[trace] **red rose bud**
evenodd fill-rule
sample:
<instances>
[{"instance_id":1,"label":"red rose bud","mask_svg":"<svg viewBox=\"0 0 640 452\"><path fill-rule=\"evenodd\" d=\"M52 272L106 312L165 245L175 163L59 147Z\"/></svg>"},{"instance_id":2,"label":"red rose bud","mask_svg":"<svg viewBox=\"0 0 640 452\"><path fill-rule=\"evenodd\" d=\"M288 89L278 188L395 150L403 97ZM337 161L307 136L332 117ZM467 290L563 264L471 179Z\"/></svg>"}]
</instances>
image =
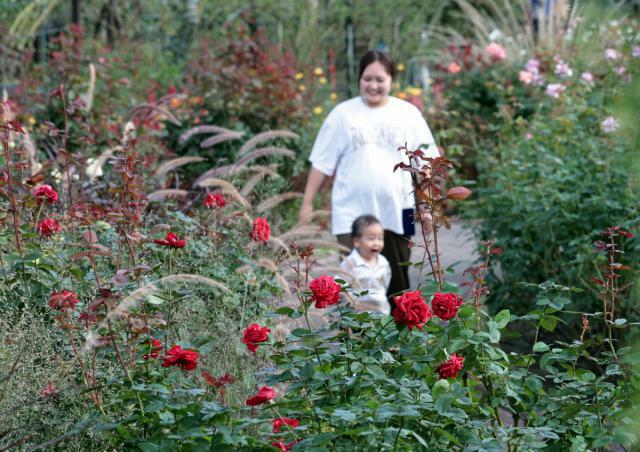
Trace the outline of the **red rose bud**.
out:
<instances>
[{"instance_id":1,"label":"red rose bud","mask_svg":"<svg viewBox=\"0 0 640 452\"><path fill-rule=\"evenodd\" d=\"M341 286L335 282L334 278L330 276L321 276L321 277L314 279L309 286L309 288L312 292L311 301L315 303L315 307L319 309L338 303L341 290Z\"/></svg>"},{"instance_id":2,"label":"red rose bud","mask_svg":"<svg viewBox=\"0 0 640 452\"><path fill-rule=\"evenodd\" d=\"M78 295L75 293L67 290L63 290L62 292L55 291L50 295L49 306L54 309L59 310L73 310L75 306L79 301Z\"/></svg>"},{"instance_id":3,"label":"red rose bud","mask_svg":"<svg viewBox=\"0 0 640 452\"><path fill-rule=\"evenodd\" d=\"M242 342L246 345L249 350L255 353L257 351L258 343L264 342L268 340L268 334L272 331L267 327L262 327L256 323L253 323L246 328L243 335Z\"/></svg>"},{"instance_id":4,"label":"red rose bud","mask_svg":"<svg viewBox=\"0 0 640 452\"><path fill-rule=\"evenodd\" d=\"M34 188L33 195L37 198L38 202L45 200L51 203L58 201L58 193L49 185L43 184Z\"/></svg>"},{"instance_id":5,"label":"red rose bud","mask_svg":"<svg viewBox=\"0 0 640 452\"><path fill-rule=\"evenodd\" d=\"M299 426L299 420L290 418L282 417L283 418L274 419L272 422L273 428L272 433L280 433L286 425L295 428Z\"/></svg>"},{"instance_id":6,"label":"red rose bud","mask_svg":"<svg viewBox=\"0 0 640 452\"><path fill-rule=\"evenodd\" d=\"M457 314L459 307L463 305L464 301L457 295L452 293L442 293L439 292L435 293L431 302L431 306L434 314L443 320L449 320L455 317Z\"/></svg>"},{"instance_id":7,"label":"red rose bud","mask_svg":"<svg viewBox=\"0 0 640 452\"><path fill-rule=\"evenodd\" d=\"M463 368L464 362L464 357L460 356L455 353L452 353L449 359L444 363L437 367L436 371L437 371L441 379L453 378L457 377L458 372Z\"/></svg>"},{"instance_id":8,"label":"red rose bud","mask_svg":"<svg viewBox=\"0 0 640 452\"><path fill-rule=\"evenodd\" d=\"M162 347L162 342L154 337L151 341L148 340L144 342L144 350L150 350L149 354L143 355L143 359L146 360L153 359L157 358Z\"/></svg>"},{"instance_id":9,"label":"red rose bud","mask_svg":"<svg viewBox=\"0 0 640 452\"><path fill-rule=\"evenodd\" d=\"M393 311L392 314L396 323L405 325L410 329L416 327L421 329L423 325L433 316L429 307L421 295L421 291L406 292L401 295L394 298L396 306Z\"/></svg>"},{"instance_id":10,"label":"red rose bud","mask_svg":"<svg viewBox=\"0 0 640 452\"><path fill-rule=\"evenodd\" d=\"M256 406L267 402L275 398L276 394L274 390L267 386L263 386L258 392L257 394L251 397L246 400L246 405L251 406Z\"/></svg>"},{"instance_id":11,"label":"red rose bud","mask_svg":"<svg viewBox=\"0 0 640 452\"><path fill-rule=\"evenodd\" d=\"M186 245L186 239L179 239L175 233L169 232L164 239L155 239L154 242L159 245L175 248L184 248Z\"/></svg>"},{"instance_id":12,"label":"red rose bud","mask_svg":"<svg viewBox=\"0 0 640 452\"><path fill-rule=\"evenodd\" d=\"M210 209L213 208L223 208L226 204L226 200L222 194L218 193L208 193L205 198L203 202L205 206Z\"/></svg>"},{"instance_id":13,"label":"red rose bud","mask_svg":"<svg viewBox=\"0 0 640 452\"><path fill-rule=\"evenodd\" d=\"M43 237L50 237L54 234L62 232L62 228L58 221L54 219L44 219L37 225L37 229Z\"/></svg>"},{"instance_id":14,"label":"red rose bud","mask_svg":"<svg viewBox=\"0 0 640 452\"><path fill-rule=\"evenodd\" d=\"M254 220L252 230L249 235L251 239L256 242L263 243L268 241L270 237L270 227L266 219L267 218L259 217Z\"/></svg>"},{"instance_id":15,"label":"red rose bud","mask_svg":"<svg viewBox=\"0 0 640 452\"><path fill-rule=\"evenodd\" d=\"M463 200L471 195L472 191L465 187L457 186L458 187L453 187L448 190L446 194L446 198L453 200Z\"/></svg>"},{"instance_id":16,"label":"red rose bud","mask_svg":"<svg viewBox=\"0 0 640 452\"><path fill-rule=\"evenodd\" d=\"M184 370L194 370L197 366L197 360L199 356L198 352L191 350L184 350L180 345L175 345L167 351L167 356L162 358L165 362L161 365L164 367L177 366Z\"/></svg>"}]
</instances>

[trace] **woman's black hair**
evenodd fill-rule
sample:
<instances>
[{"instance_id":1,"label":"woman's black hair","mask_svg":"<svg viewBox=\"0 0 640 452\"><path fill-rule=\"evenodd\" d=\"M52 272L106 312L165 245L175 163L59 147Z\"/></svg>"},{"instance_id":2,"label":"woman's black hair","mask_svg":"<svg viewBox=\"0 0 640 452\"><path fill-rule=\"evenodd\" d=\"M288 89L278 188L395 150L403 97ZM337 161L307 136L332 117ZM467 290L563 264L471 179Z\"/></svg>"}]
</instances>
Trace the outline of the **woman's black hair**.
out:
<instances>
[{"instance_id":1,"label":"woman's black hair","mask_svg":"<svg viewBox=\"0 0 640 452\"><path fill-rule=\"evenodd\" d=\"M394 80L397 73L395 64L389 54L383 51L377 50L370 50L362 56L360 61L360 65L358 81L362 78L363 73L367 66L376 61L380 63L384 66L387 73L391 76L392 80Z\"/></svg>"},{"instance_id":2,"label":"woman's black hair","mask_svg":"<svg viewBox=\"0 0 640 452\"><path fill-rule=\"evenodd\" d=\"M351 235L352 239L361 237L362 233L365 228L374 224L380 224L380 222L375 216L371 215L364 215L355 219L353 223L352 222Z\"/></svg>"}]
</instances>

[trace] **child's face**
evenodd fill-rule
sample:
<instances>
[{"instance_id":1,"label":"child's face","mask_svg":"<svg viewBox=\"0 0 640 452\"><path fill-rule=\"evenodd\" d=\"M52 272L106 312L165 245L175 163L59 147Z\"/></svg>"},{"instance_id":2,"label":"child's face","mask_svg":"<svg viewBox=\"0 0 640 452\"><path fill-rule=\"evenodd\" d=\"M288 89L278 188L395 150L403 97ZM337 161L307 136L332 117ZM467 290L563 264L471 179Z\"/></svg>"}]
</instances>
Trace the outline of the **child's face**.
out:
<instances>
[{"instance_id":1,"label":"child's face","mask_svg":"<svg viewBox=\"0 0 640 452\"><path fill-rule=\"evenodd\" d=\"M384 232L380 224L372 224L363 228L361 235L355 238L353 242L359 253L365 260L372 260L377 259L378 254L381 252L384 246Z\"/></svg>"}]
</instances>

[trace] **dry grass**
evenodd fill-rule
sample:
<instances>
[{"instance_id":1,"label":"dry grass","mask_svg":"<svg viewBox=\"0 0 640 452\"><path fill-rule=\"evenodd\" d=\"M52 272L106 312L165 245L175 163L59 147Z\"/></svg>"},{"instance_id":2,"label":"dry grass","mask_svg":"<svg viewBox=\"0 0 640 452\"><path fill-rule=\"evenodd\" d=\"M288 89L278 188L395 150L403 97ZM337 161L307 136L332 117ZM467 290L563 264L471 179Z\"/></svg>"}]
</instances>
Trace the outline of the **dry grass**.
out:
<instances>
[{"instance_id":1,"label":"dry grass","mask_svg":"<svg viewBox=\"0 0 640 452\"><path fill-rule=\"evenodd\" d=\"M155 177L162 177L168 173L168 172L185 165L191 163L204 161L206 159L202 157L189 156L184 157L176 158L162 163L155 171Z\"/></svg>"},{"instance_id":2,"label":"dry grass","mask_svg":"<svg viewBox=\"0 0 640 452\"><path fill-rule=\"evenodd\" d=\"M161 189L163 190L158 190L148 194L147 197L149 201L163 201L169 198L185 198L188 196L189 192L185 190L177 189Z\"/></svg>"},{"instance_id":3,"label":"dry grass","mask_svg":"<svg viewBox=\"0 0 640 452\"><path fill-rule=\"evenodd\" d=\"M241 157L245 155L259 144L269 140L272 140L276 138L281 138L298 139L299 137L298 135L290 131L286 130L275 130L261 133L256 135L245 143L240 149L237 156Z\"/></svg>"},{"instance_id":4,"label":"dry grass","mask_svg":"<svg viewBox=\"0 0 640 452\"><path fill-rule=\"evenodd\" d=\"M175 125L181 126L181 122L170 112L164 108L157 105L152 104L148 103L142 103L132 108L129 114L130 119L132 120L139 115L147 115L151 112L154 112L162 116Z\"/></svg>"},{"instance_id":5,"label":"dry grass","mask_svg":"<svg viewBox=\"0 0 640 452\"><path fill-rule=\"evenodd\" d=\"M296 199L302 198L303 194L298 192L289 192L280 194L267 199L262 202L255 208L258 213L262 213L277 206L278 205L286 201Z\"/></svg>"},{"instance_id":6,"label":"dry grass","mask_svg":"<svg viewBox=\"0 0 640 452\"><path fill-rule=\"evenodd\" d=\"M196 135L208 133L220 134L237 133L243 135L242 133L233 131L229 129L223 127L212 125L201 125L189 129L182 133L178 140L178 144L182 145L188 141L192 137Z\"/></svg>"}]
</instances>

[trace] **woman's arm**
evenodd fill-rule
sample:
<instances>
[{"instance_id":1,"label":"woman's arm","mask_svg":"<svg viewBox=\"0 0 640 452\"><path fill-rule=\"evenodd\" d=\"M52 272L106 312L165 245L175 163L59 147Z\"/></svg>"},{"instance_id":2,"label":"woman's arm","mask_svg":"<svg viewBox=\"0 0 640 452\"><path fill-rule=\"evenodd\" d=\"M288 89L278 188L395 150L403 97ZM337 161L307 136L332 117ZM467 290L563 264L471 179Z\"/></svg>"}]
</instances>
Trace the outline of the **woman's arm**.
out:
<instances>
[{"instance_id":1,"label":"woman's arm","mask_svg":"<svg viewBox=\"0 0 640 452\"><path fill-rule=\"evenodd\" d=\"M299 214L299 222L308 222L313 212L313 200L320 187L327 176L323 173L315 168L312 167L308 177L306 185L302 203Z\"/></svg>"}]
</instances>

